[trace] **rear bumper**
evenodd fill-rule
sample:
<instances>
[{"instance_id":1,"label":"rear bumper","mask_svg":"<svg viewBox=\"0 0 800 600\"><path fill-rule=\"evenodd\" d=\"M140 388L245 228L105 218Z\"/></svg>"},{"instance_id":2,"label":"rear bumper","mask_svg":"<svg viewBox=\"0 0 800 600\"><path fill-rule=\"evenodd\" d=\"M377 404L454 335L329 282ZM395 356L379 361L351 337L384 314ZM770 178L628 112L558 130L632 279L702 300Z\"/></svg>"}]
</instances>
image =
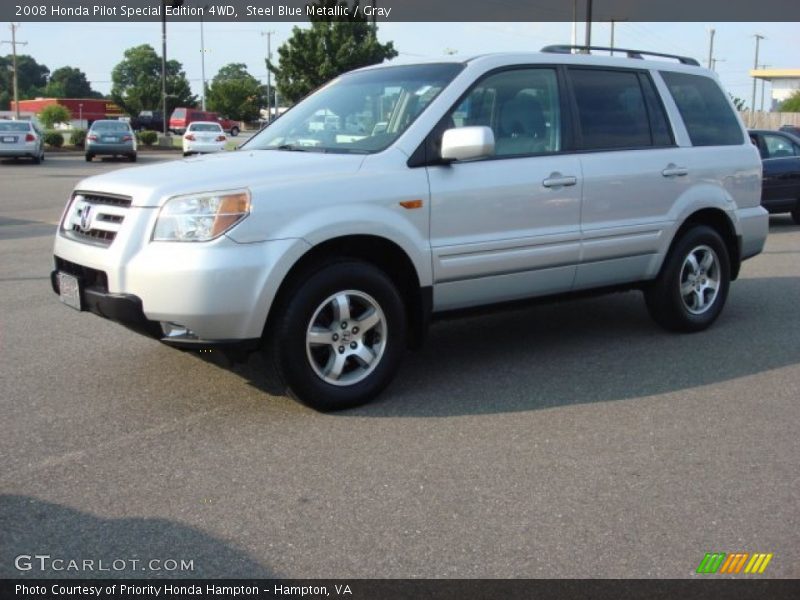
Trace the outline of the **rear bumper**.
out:
<instances>
[{"instance_id":1,"label":"rear bumper","mask_svg":"<svg viewBox=\"0 0 800 600\"><path fill-rule=\"evenodd\" d=\"M750 258L762 252L767 236L769 228L769 214L765 208L761 206L751 208L736 210L736 215L738 223L738 235L740 239L741 261Z\"/></svg>"},{"instance_id":2,"label":"rear bumper","mask_svg":"<svg viewBox=\"0 0 800 600\"><path fill-rule=\"evenodd\" d=\"M118 154L134 154L136 151L132 144L111 144L94 143L85 145L86 153L97 155Z\"/></svg>"},{"instance_id":3,"label":"rear bumper","mask_svg":"<svg viewBox=\"0 0 800 600\"><path fill-rule=\"evenodd\" d=\"M39 149L35 145L30 147L0 148L0 157L33 157L37 156Z\"/></svg>"}]
</instances>

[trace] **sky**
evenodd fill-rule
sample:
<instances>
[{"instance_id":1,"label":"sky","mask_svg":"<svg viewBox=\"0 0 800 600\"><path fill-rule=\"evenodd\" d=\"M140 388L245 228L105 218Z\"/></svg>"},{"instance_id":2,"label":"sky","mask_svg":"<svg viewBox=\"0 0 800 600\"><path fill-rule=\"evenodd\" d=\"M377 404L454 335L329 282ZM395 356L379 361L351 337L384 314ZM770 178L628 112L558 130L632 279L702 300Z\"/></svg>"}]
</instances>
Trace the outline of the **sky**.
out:
<instances>
[{"instance_id":1,"label":"sky","mask_svg":"<svg viewBox=\"0 0 800 600\"><path fill-rule=\"evenodd\" d=\"M692 56L707 65L710 29L715 28L714 51L716 68L725 89L751 104L752 80L748 74L754 64L755 34L763 34L758 62L773 68L800 68L800 40L797 23L664 23L618 22L615 27L615 46ZM150 44L160 53L161 36L160 23L114 23L23 23L17 33L17 40L28 42L19 52L29 54L52 70L62 66L77 67L84 71L96 90L107 94L111 88L110 71L121 59L126 48L144 43ZM382 42L392 40L399 53L398 61L409 62L432 59L451 53L465 57L486 52L539 50L544 45L571 42L572 23L395 23L379 24L378 36ZM210 81L219 68L231 62L244 62L252 74L266 83L265 56L267 52L267 38L263 33L271 30L273 60L277 60L276 48L290 37L293 26L307 27L307 23L247 22L238 23L204 22L206 79ZM195 94L201 91L200 22L192 23L173 23L168 25L168 58L182 62ZM594 23L592 31L593 45L608 45L610 41L610 24ZM584 40L584 23L578 25L578 40ZM761 86L759 82L756 105L760 106ZM771 94L767 83L766 98ZM4 44L2 53L10 49Z\"/></svg>"}]
</instances>

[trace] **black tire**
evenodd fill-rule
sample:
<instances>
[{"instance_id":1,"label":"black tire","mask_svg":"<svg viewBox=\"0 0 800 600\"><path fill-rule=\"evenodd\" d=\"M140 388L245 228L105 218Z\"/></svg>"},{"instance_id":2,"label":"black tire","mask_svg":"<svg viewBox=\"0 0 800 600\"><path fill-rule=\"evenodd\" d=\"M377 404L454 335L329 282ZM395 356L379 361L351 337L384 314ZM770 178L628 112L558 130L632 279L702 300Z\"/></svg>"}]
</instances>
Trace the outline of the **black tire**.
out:
<instances>
[{"instance_id":1,"label":"black tire","mask_svg":"<svg viewBox=\"0 0 800 600\"><path fill-rule=\"evenodd\" d=\"M128 158L130 162L136 162L137 160L137 154L135 153L128 155Z\"/></svg>"},{"instance_id":2,"label":"black tire","mask_svg":"<svg viewBox=\"0 0 800 600\"><path fill-rule=\"evenodd\" d=\"M798 203L795 208L791 211L791 215L793 220L795 224L800 225L800 200L798 200Z\"/></svg>"},{"instance_id":3,"label":"black tire","mask_svg":"<svg viewBox=\"0 0 800 600\"><path fill-rule=\"evenodd\" d=\"M686 230L674 244L666 258L659 277L645 290L645 299L651 317L660 325L668 330L682 332L694 332L706 329L716 320L723 308L728 294L730 283L730 259L726 244L715 230L707 226L699 225ZM683 268L691 253L700 252L700 256L704 256L702 248L710 248L717 257L713 267L695 274L691 272L691 267ZM709 303L706 307L696 306L701 311L698 315L688 306L681 292L682 287L689 284L687 278L695 276L701 291L696 293ZM706 281L712 281L715 276L717 280L716 295L711 291L702 289ZM697 304L697 298L689 285L690 290L688 296ZM712 269L716 269L716 273L712 275Z\"/></svg>"},{"instance_id":4,"label":"black tire","mask_svg":"<svg viewBox=\"0 0 800 600\"><path fill-rule=\"evenodd\" d=\"M30 157L32 158L33 165L34 164L40 164L41 160L41 156L38 155Z\"/></svg>"},{"instance_id":5,"label":"black tire","mask_svg":"<svg viewBox=\"0 0 800 600\"><path fill-rule=\"evenodd\" d=\"M91 162L93 158L93 155L89 153L87 153L86 155L85 153L85 158L86 162Z\"/></svg>"},{"instance_id":6,"label":"black tire","mask_svg":"<svg viewBox=\"0 0 800 600\"><path fill-rule=\"evenodd\" d=\"M240 132L239 128L234 126L234 127L231 128L230 133L231 136L234 137L238 136L239 132Z\"/></svg>"},{"instance_id":7,"label":"black tire","mask_svg":"<svg viewBox=\"0 0 800 600\"><path fill-rule=\"evenodd\" d=\"M396 287L386 274L370 264L354 260L344 259L330 262L314 271L297 278L278 302L272 328L268 336L272 358L278 375L295 398L320 411L335 411L362 405L375 397L390 383L398 368L406 348L407 325L405 307ZM353 292L367 296L377 304L385 317L383 336L376 336L380 325L360 333L359 342L374 349L383 340L383 349L373 366L367 367L354 356L347 356L354 342L339 336L342 346L316 346L314 352L307 350L306 334L315 316L324 317L326 300L345 292ZM364 377L347 385L336 385L324 380L318 372L327 359L334 360L337 352L342 353L343 348L345 352L343 377ZM349 338L350 325L358 324L358 296L354 295L350 305L352 311L346 332ZM330 312L332 318L329 326L332 334L338 333L336 317ZM316 359L317 371L311 363Z\"/></svg>"}]
</instances>

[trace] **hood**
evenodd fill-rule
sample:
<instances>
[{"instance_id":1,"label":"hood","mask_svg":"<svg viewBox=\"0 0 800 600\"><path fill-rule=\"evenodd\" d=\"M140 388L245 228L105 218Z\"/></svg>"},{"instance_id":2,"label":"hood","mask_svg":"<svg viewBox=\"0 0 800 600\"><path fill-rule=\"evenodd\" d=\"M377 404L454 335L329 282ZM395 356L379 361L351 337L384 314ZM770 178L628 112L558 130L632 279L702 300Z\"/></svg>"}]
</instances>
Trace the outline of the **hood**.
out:
<instances>
[{"instance_id":1,"label":"hood","mask_svg":"<svg viewBox=\"0 0 800 600\"><path fill-rule=\"evenodd\" d=\"M294 178L305 182L317 178L323 178L357 172L366 156L360 155L266 150L254 151L242 150L176 160L169 160L153 165L125 168L85 179L76 186L77 190L109 193L133 197L132 205L142 207L158 207L168 197L179 194L246 187L256 187L271 183L283 183Z\"/></svg>"}]
</instances>

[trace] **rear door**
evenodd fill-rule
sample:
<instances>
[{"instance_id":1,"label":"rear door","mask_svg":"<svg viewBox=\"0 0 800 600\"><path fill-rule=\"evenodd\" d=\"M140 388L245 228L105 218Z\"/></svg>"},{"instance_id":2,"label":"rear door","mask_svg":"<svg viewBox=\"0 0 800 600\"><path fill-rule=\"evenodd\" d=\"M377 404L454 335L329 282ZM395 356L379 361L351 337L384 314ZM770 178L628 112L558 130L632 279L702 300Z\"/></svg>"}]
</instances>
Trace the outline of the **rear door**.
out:
<instances>
[{"instance_id":1,"label":"rear door","mask_svg":"<svg viewBox=\"0 0 800 600\"><path fill-rule=\"evenodd\" d=\"M567 68L567 78L571 91L576 124L576 141L584 180L581 222L582 247L580 264L577 270L575 290L641 280L645 277L660 247L664 235L671 223L670 210L687 185L689 165L685 164L669 130L666 115L648 72L640 70L582 66Z\"/></svg>"},{"instance_id":2,"label":"rear door","mask_svg":"<svg viewBox=\"0 0 800 600\"><path fill-rule=\"evenodd\" d=\"M438 128L439 136L447 128L466 126L486 126L493 130L496 143L495 157L427 167L431 194L431 218L430 233L433 257L435 310L442 310L566 291L572 288L580 248L579 233L581 182L580 166L576 155L564 153L565 112L557 68L544 67L518 67L486 74L452 110Z\"/></svg>"}]
</instances>

